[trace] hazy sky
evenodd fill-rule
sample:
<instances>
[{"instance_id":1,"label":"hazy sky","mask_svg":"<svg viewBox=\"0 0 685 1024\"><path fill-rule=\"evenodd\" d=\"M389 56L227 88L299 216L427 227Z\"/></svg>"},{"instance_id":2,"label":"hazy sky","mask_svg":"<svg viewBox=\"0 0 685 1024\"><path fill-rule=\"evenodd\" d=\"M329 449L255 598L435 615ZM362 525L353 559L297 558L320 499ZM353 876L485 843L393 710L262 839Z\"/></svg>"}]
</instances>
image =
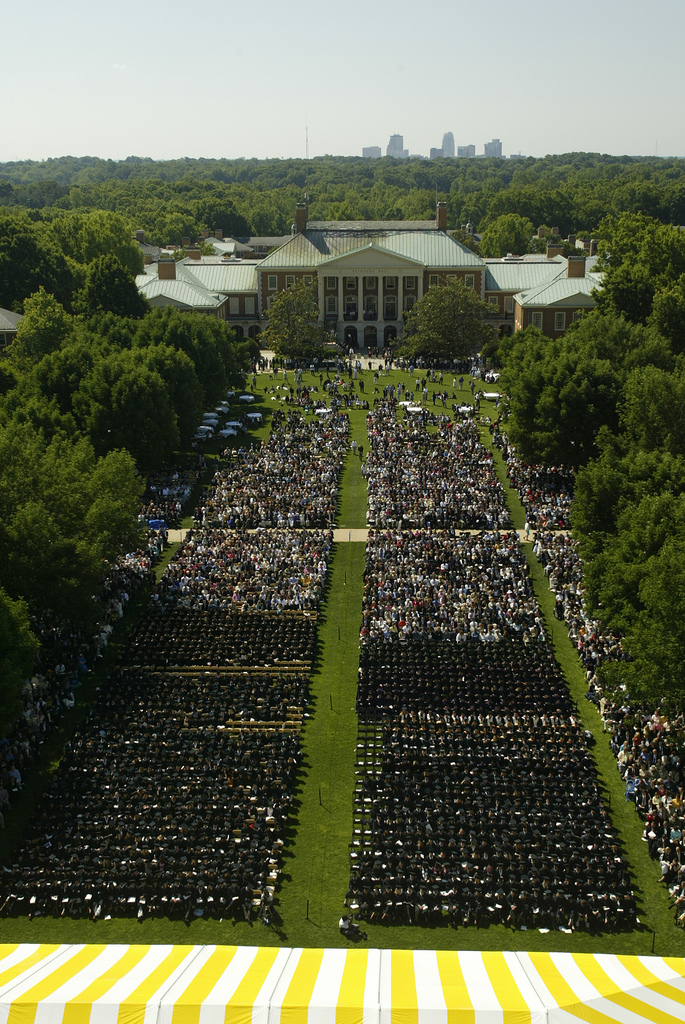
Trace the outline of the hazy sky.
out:
<instances>
[{"instance_id":1,"label":"hazy sky","mask_svg":"<svg viewBox=\"0 0 685 1024\"><path fill-rule=\"evenodd\" d=\"M305 123L309 130L309 154L360 155L364 145L386 146L391 133L401 133L410 152L426 154L451 130L457 145L474 143L480 153L484 142L499 136L505 152L539 156L575 150L685 157L685 63L681 57L685 27L685 0L570 0L565 4L547 0L364 0L182 0L83 0L4 2L0 4L3 44L0 108L0 161L66 155L177 157L285 157L305 155Z\"/></svg>"}]
</instances>

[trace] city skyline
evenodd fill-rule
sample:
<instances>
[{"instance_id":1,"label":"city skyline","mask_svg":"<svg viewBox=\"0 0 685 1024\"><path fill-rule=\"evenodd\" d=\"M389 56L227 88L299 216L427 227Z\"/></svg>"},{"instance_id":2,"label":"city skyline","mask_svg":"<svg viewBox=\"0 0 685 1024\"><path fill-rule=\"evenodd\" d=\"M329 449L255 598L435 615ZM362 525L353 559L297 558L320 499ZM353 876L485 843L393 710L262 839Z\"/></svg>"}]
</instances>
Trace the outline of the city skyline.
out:
<instances>
[{"instance_id":1,"label":"city skyline","mask_svg":"<svg viewBox=\"0 0 685 1024\"><path fill-rule=\"evenodd\" d=\"M343 19L331 0L296 0L286 7L273 0L227 8L217 0L208 0L191 15L180 0L169 0L163 7L122 0L115 7L68 0L58 8L42 0L4 11L3 131L0 143L0 161L90 155L120 160L133 155L161 160L186 156L266 158L305 157L308 144L309 156L360 154L363 146L382 144L392 132L403 131L411 152L428 154L450 130L457 145L505 137L508 153L545 154L577 151L685 157L685 118L677 114L685 88L685 74L678 43L685 29L685 5L656 0L647 8L636 0L576 1L572 9L529 0L515 6L495 0L486 9L476 5L429 0L418 11L408 0L371 6L350 0ZM342 60L337 73L313 81L311 55L329 53L332 39ZM30 43L31 71L26 70L27 39Z\"/></svg>"}]
</instances>

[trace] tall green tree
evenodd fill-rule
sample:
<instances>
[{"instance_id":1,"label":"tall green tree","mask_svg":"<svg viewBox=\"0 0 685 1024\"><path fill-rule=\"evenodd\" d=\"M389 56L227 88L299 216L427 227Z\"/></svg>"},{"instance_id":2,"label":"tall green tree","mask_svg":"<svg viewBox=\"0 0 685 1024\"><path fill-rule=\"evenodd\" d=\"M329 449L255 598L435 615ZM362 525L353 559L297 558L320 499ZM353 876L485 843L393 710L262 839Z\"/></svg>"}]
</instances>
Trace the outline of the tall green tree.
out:
<instances>
[{"instance_id":1,"label":"tall green tree","mask_svg":"<svg viewBox=\"0 0 685 1024\"><path fill-rule=\"evenodd\" d=\"M479 248L481 255L488 257L504 257L509 253L522 255L530 250L530 245L533 232L533 223L526 217L522 217L513 213L499 215L483 232Z\"/></svg>"},{"instance_id":2,"label":"tall green tree","mask_svg":"<svg viewBox=\"0 0 685 1024\"><path fill-rule=\"evenodd\" d=\"M450 360L467 358L475 354L491 341L495 333L488 320L492 310L474 291L458 280L444 286L432 286L422 297L408 314L399 352L406 355L434 360Z\"/></svg>"},{"instance_id":3,"label":"tall green tree","mask_svg":"<svg viewBox=\"0 0 685 1024\"><path fill-rule=\"evenodd\" d=\"M269 324L261 339L263 347L272 349L278 356L309 360L323 356L323 331L319 319L319 312L312 287L299 280L294 286L278 293L274 296L268 311Z\"/></svg>"},{"instance_id":4,"label":"tall green tree","mask_svg":"<svg viewBox=\"0 0 685 1024\"><path fill-rule=\"evenodd\" d=\"M9 350L10 359L17 367L25 370L38 363L45 355L58 351L72 334L74 330L74 321L59 302L41 286L35 294L26 299L24 316L19 324L16 337Z\"/></svg>"},{"instance_id":5,"label":"tall green tree","mask_svg":"<svg viewBox=\"0 0 685 1024\"><path fill-rule=\"evenodd\" d=\"M78 297L79 308L88 315L104 312L113 313L120 317L141 318L149 311L148 303L138 290L134 279L118 257L112 254L96 257L87 267L84 287Z\"/></svg>"}]
</instances>

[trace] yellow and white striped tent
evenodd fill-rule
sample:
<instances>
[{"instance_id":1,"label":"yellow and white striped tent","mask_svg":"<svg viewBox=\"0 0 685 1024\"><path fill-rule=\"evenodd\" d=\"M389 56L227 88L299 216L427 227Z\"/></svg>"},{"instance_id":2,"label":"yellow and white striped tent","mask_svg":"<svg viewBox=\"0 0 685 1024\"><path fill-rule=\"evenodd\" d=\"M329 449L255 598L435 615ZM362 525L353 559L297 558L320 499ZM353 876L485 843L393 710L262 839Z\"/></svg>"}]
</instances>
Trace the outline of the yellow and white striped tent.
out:
<instances>
[{"instance_id":1,"label":"yellow and white striped tent","mask_svg":"<svg viewBox=\"0 0 685 1024\"><path fill-rule=\"evenodd\" d=\"M581 954L382 950L372 949L303 949L218 946L74 945L0 945L0 1024L579 1024L644 1024L681 1024L685 1019L685 959Z\"/></svg>"}]
</instances>

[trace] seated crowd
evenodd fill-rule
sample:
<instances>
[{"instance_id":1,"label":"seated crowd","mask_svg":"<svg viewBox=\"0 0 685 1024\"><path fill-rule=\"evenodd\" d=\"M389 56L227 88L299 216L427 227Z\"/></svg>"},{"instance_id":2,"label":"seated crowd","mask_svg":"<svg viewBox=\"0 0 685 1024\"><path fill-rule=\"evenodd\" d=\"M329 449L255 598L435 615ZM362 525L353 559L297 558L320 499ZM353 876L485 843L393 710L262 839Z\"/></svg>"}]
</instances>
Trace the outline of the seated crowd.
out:
<instances>
[{"instance_id":1,"label":"seated crowd","mask_svg":"<svg viewBox=\"0 0 685 1024\"><path fill-rule=\"evenodd\" d=\"M570 637L576 645L588 679L588 698L598 706L620 774L626 785L626 797L632 800L645 822L643 838L653 859L658 859L662 873L661 879L669 889L677 923L685 928L685 715L669 716L650 706L633 704L624 694L611 699L605 696L597 671L608 660L621 660L628 657L620 636L603 631L600 623L589 615L584 604L582 566L577 544L571 537L549 532L538 532L533 549L544 567L556 598L556 614L566 622Z\"/></svg>"},{"instance_id":2,"label":"seated crowd","mask_svg":"<svg viewBox=\"0 0 685 1024\"><path fill-rule=\"evenodd\" d=\"M263 530L251 533L207 528L191 531L165 573L156 591L161 603L166 603L168 598L173 598L175 604L182 607L250 611L267 611L317 609L322 596L333 532L321 530Z\"/></svg>"},{"instance_id":3,"label":"seated crowd","mask_svg":"<svg viewBox=\"0 0 685 1024\"><path fill-rule=\"evenodd\" d=\"M180 470L176 469L161 473L151 475L148 479L142 507L138 519L141 524L151 521L164 521L168 529L177 527L181 517L183 507L188 500L201 475L200 469L196 466Z\"/></svg>"},{"instance_id":4,"label":"seated crowd","mask_svg":"<svg viewBox=\"0 0 685 1024\"><path fill-rule=\"evenodd\" d=\"M58 726L65 712L74 706L74 691L82 685L78 677L91 670L104 653L116 622L123 617L127 604L143 582L151 582L151 563L148 554L142 550L121 555L111 567L95 600L98 610L95 627L90 629L75 627L50 615L32 621L32 628L40 644L32 676L24 681L21 692L22 713L0 742L0 828L4 823L4 816L11 808L10 797L21 790L45 740ZM2 790L7 793L7 800L1 797Z\"/></svg>"},{"instance_id":5,"label":"seated crowd","mask_svg":"<svg viewBox=\"0 0 685 1024\"><path fill-rule=\"evenodd\" d=\"M49 796L13 862L0 873L0 913L63 916L181 916L249 917L276 880L293 784L300 757L296 721L287 729L289 711L302 712L307 700L307 677L280 674L185 674L121 670L112 674L87 720L68 745Z\"/></svg>"},{"instance_id":6,"label":"seated crowd","mask_svg":"<svg viewBox=\"0 0 685 1024\"><path fill-rule=\"evenodd\" d=\"M338 478L348 443L347 439L349 426L347 416L336 414L326 417L325 421L307 420L295 409L276 418L268 442L260 448L245 450L225 468L217 472L208 494L194 515L197 525L243 529L262 527L309 527L329 525L334 521L337 509Z\"/></svg>"},{"instance_id":7,"label":"seated crowd","mask_svg":"<svg viewBox=\"0 0 685 1024\"><path fill-rule=\"evenodd\" d=\"M458 641L474 637L495 642L510 633L539 635L543 628L538 606L527 573L525 560L516 534L460 534L417 531L413 533L370 531L367 543L361 637L362 642L392 635L406 637L416 634L454 635Z\"/></svg>"},{"instance_id":8,"label":"seated crowd","mask_svg":"<svg viewBox=\"0 0 685 1024\"><path fill-rule=\"evenodd\" d=\"M500 448L507 467L507 475L511 486L516 489L524 507L528 524L535 529L570 529L570 512L574 487L574 470L562 465L550 467L527 463L518 458L514 446L509 443L507 435L501 432L497 421L493 426L493 443Z\"/></svg>"},{"instance_id":9,"label":"seated crowd","mask_svg":"<svg viewBox=\"0 0 685 1024\"><path fill-rule=\"evenodd\" d=\"M636 906L618 840L601 797L585 734L548 643L517 538L513 535L440 533L379 532L370 536L367 554L358 695L361 747L347 906L363 920L389 924L507 925L517 928L599 931L630 929L636 924ZM457 508L472 474L486 480L490 466L479 454L477 430L469 435L469 425L450 428L465 460L451 459L445 430L423 436L392 421L389 407L378 408L368 421L372 466L368 479L399 502L412 498L412 477L401 473L406 465L433 471L437 493L456 484L453 500ZM504 508L503 490L492 476L493 506Z\"/></svg>"},{"instance_id":10,"label":"seated crowd","mask_svg":"<svg viewBox=\"0 0 685 1024\"><path fill-rule=\"evenodd\" d=\"M432 432L418 422L401 423L396 420L395 403L380 401L366 419L370 450L363 468L368 484L368 503L367 524L371 527L393 525L422 528L496 529L510 523L502 489L496 477L492 454L481 443L477 425L470 420L459 421Z\"/></svg>"}]
</instances>

